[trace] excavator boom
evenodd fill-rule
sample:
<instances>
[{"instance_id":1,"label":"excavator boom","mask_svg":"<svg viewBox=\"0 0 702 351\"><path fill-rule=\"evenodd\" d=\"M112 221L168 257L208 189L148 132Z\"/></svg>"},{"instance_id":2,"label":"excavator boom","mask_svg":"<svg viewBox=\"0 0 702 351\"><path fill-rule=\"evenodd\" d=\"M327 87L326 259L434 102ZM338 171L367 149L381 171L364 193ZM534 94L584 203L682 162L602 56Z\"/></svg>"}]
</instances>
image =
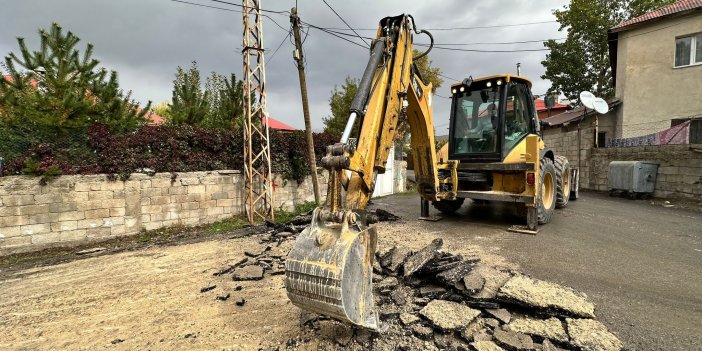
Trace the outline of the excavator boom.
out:
<instances>
[{"instance_id":1,"label":"excavator boom","mask_svg":"<svg viewBox=\"0 0 702 351\"><path fill-rule=\"evenodd\" d=\"M329 181L325 205L314 211L312 224L301 233L287 258L285 284L289 299L298 307L371 329L379 329L379 324L372 293L372 267L376 249L377 235L374 216L364 211L373 192L376 176L385 172L388 155L400 126L404 123L410 123L411 144L414 151L415 171L422 198L434 201L438 190L433 122L431 109L432 87L423 82L413 61L429 52L413 57L413 34L426 33L433 40L429 32L416 30L413 17L409 14L381 19L376 38L372 44L370 57L349 112L350 116L344 133L339 143L329 146L321 164L329 171Z\"/></svg>"}]
</instances>

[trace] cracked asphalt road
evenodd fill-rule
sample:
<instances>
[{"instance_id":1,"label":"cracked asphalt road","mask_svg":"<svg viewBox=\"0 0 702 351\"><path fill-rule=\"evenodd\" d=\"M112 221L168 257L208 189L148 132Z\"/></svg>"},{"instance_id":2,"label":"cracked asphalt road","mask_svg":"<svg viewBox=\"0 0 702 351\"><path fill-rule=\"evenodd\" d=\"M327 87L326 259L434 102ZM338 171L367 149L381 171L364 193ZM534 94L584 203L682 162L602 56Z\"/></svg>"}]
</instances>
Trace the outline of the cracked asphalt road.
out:
<instances>
[{"instance_id":1,"label":"cracked asphalt road","mask_svg":"<svg viewBox=\"0 0 702 351\"><path fill-rule=\"evenodd\" d=\"M582 197L554 215L552 222L542 227L536 236L511 233L505 230L509 225L521 222L510 205L495 203L479 207L467 201L457 215L449 216L438 222L423 222L422 226L426 231L454 241L477 244L495 252L520 265L523 271L535 277L563 284L587 293L597 305L596 314L608 327L619 335L627 348L635 350L701 350L702 341L702 212L655 206L646 201L634 201L618 198L611 198L604 194L583 192ZM419 197L413 193L376 199L372 206L386 209L408 220L419 217ZM432 214L439 213L432 208Z\"/></svg>"}]
</instances>

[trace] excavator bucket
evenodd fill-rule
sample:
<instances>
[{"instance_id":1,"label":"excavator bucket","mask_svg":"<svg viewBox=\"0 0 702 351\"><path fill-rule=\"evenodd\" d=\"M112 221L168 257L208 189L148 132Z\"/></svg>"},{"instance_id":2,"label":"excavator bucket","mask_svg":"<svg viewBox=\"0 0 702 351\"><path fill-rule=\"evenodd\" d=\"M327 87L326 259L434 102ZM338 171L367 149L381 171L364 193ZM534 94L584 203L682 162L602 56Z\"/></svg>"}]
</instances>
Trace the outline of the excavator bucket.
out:
<instances>
[{"instance_id":1,"label":"excavator bucket","mask_svg":"<svg viewBox=\"0 0 702 351\"><path fill-rule=\"evenodd\" d=\"M340 221L322 220L322 210L318 209L314 211L311 225L299 235L293 248L288 255L286 261L285 285L289 299L300 308L370 329L377 330L379 326L378 316L375 310L372 289L372 268L377 239L376 227L367 227L356 221L356 214L350 211L345 212Z\"/></svg>"}]
</instances>

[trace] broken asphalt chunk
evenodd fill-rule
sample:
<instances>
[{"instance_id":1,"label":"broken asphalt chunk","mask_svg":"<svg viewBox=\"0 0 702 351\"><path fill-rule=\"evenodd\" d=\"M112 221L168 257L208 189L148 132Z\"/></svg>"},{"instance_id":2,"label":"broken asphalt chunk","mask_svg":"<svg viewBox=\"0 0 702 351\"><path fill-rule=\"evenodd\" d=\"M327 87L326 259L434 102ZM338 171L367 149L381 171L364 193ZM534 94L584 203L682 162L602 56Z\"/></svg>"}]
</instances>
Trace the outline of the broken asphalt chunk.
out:
<instances>
[{"instance_id":1,"label":"broken asphalt chunk","mask_svg":"<svg viewBox=\"0 0 702 351\"><path fill-rule=\"evenodd\" d=\"M221 301L226 301L228 298L229 300L230 294L228 293L223 295L218 295L216 298L216 300Z\"/></svg>"},{"instance_id":2,"label":"broken asphalt chunk","mask_svg":"<svg viewBox=\"0 0 702 351\"><path fill-rule=\"evenodd\" d=\"M212 284L214 285L209 285L200 289L200 293L202 293L210 291L216 288L216 285Z\"/></svg>"},{"instance_id":3,"label":"broken asphalt chunk","mask_svg":"<svg viewBox=\"0 0 702 351\"><path fill-rule=\"evenodd\" d=\"M440 297L448 291L444 288L439 286L430 285L426 285L428 286L424 286L420 287L419 291L419 295L422 297L433 299L434 298L438 298Z\"/></svg>"},{"instance_id":4,"label":"broken asphalt chunk","mask_svg":"<svg viewBox=\"0 0 702 351\"><path fill-rule=\"evenodd\" d=\"M507 330L537 336L545 339L549 339L563 343L568 342L568 336L560 320L554 317L547 319L538 319L525 317L513 320L503 327Z\"/></svg>"},{"instance_id":5,"label":"broken asphalt chunk","mask_svg":"<svg viewBox=\"0 0 702 351\"><path fill-rule=\"evenodd\" d=\"M494 331L493 336L496 343L500 346L508 350L527 351L537 349L531 338L525 334L503 330L498 328Z\"/></svg>"},{"instance_id":6,"label":"broken asphalt chunk","mask_svg":"<svg viewBox=\"0 0 702 351\"><path fill-rule=\"evenodd\" d=\"M244 253L246 256L254 258L257 257L270 250L271 248L270 246L266 246L255 250L245 251Z\"/></svg>"},{"instance_id":7,"label":"broken asphalt chunk","mask_svg":"<svg viewBox=\"0 0 702 351\"><path fill-rule=\"evenodd\" d=\"M511 313L507 310L503 308L499 308L501 309L486 309L487 313L493 316L505 324L510 322L511 318Z\"/></svg>"},{"instance_id":8,"label":"broken asphalt chunk","mask_svg":"<svg viewBox=\"0 0 702 351\"><path fill-rule=\"evenodd\" d=\"M238 268L234 271L233 278L234 281L240 281L261 280L264 275L264 271L262 267L257 265L250 265Z\"/></svg>"},{"instance_id":9,"label":"broken asphalt chunk","mask_svg":"<svg viewBox=\"0 0 702 351\"><path fill-rule=\"evenodd\" d=\"M419 321L420 319L419 317L413 314L409 313L401 313L399 317L402 324L406 326L411 325Z\"/></svg>"},{"instance_id":10,"label":"broken asphalt chunk","mask_svg":"<svg viewBox=\"0 0 702 351\"><path fill-rule=\"evenodd\" d=\"M423 340L430 340L433 334L433 329L429 327L418 324L414 324L411 329L414 335Z\"/></svg>"},{"instance_id":11,"label":"broken asphalt chunk","mask_svg":"<svg viewBox=\"0 0 702 351\"><path fill-rule=\"evenodd\" d=\"M471 342L470 346L477 351L504 351L506 350L502 348L493 342L491 341L477 341L472 343Z\"/></svg>"},{"instance_id":12,"label":"broken asphalt chunk","mask_svg":"<svg viewBox=\"0 0 702 351\"><path fill-rule=\"evenodd\" d=\"M622 343L618 338L607 330L606 326L596 320L586 319L580 319L566 318L568 332L571 339L571 343L583 351L618 351L622 349Z\"/></svg>"},{"instance_id":13,"label":"broken asphalt chunk","mask_svg":"<svg viewBox=\"0 0 702 351\"><path fill-rule=\"evenodd\" d=\"M458 282L463 279L468 273L472 271L473 262L467 261L463 261L459 263L459 264L452 268L442 272L436 275L436 278L442 283L448 286L453 287Z\"/></svg>"},{"instance_id":14,"label":"broken asphalt chunk","mask_svg":"<svg viewBox=\"0 0 702 351\"><path fill-rule=\"evenodd\" d=\"M456 330L465 327L471 323L481 312L459 303L442 300L433 300L426 305L419 313L426 318L435 326L444 330Z\"/></svg>"},{"instance_id":15,"label":"broken asphalt chunk","mask_svg":"<svg viewBox=\"0 0 702 351\"><path fill-rule=\"evenodd\" d=\"M505 301L537 309L550 314L565 314L579 317L594 318L594 304L590 302L585 294L557 284L530 278L524 275L517 275L508 280L503 287L499 289L498 298Z\"/></svg>"},{"instance_id":16,"label":"broken asphalt chunk","mask_svg":"<svg viewBox=\"0 0 702 351\"><path fill-rule=\"evenodd\" d=\"M385 268L393 272L397 272L399 268L405 263L406 259L410 256L411 252L410 250L406 248L401 246L396 246L391 252L391 253L381 260L380 264Z\"/></svg>"},{"instance_id":17,"label":"broken asphalt chunk","mask_svg":"<svg viewBox=\"0 0 702 351\"><path fill-rule=\"evenodd\" d=\"M422 268L439 254L438 250L442 247L443 243L443 239L434 239L431 243L416 253L412 255L407 258L404 264L404 276L409 276L422 269Z\"/></svg>"},{"instance_id":18,"label":"broken asphalt chunk","mask_svg":"<svg viewBox=\"0 0 702 351\"><path fill-rule=\"evenodd\" d=\"M386 277L376 284L376 287L381 294L387 294L389 293L397 287L398 283L398 279L394 277Z\"/></svg>"},{"instance_id":19,"label":"broken asphalt chunk","mask_svg":"<svg viewBox=\"0 0 702 351\"><path fill-rule=\"evenodd\" d=\"M471 294L475 294L479 292L484 288L485 280L479 272L472 271L463 277L463 286L465 289L466 293Z\"/></svg>"}]
</instances>

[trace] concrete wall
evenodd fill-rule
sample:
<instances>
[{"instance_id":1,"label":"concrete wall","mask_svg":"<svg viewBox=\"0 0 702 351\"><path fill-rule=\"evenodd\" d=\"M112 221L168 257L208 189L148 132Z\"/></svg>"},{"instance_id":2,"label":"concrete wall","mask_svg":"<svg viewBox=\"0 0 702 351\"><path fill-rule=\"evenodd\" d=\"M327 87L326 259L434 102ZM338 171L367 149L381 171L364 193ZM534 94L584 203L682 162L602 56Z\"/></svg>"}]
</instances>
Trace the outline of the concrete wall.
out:
<instances>
[{"instance_id":1,"label":"concrete wall","mask_svg":"<svg viewBox=\"0 0 702 351\"><path fill-rule=\"evenodd\" d=\"M580 185L581 189L607 190L607 180L608 166L611 161L620 161L639 160L656 161L660 163L656 188L654 196L666 198L673 197L702 198L702 145L670 145L612 148L595 148L594 132L594 117L587 117L581 124L581 147L580 154L581 160ZM549 128L544 130L544 143L558 155L566 156L573 167L578 166L577 123L560 128ZM606 125L617 116L610 114L600 117L600 131L612 131Z\"/></svg>"},{"instance_id":2,"label":"concrete wall","mask_svg":"<svg viewBox=\"0 0 702 351\"><path fill-rule=\"evenodd\" d=\"M61 176L42 186L38 178L21 176L0 177L0 256L15 252L32 251L47 247L71 245L135 234L143 230L151 230L174 225L193 226L217 221L243 213L243 177L239 171L211 171L213 172L160 173L153 176L134 174L126 181L109 181L105 175L87 175ZM291 209L297 204L307 201L315 201L309 178L299 185L294 181L287 181L276 175L274 197L276 208ZM326 176L319 177L322 194L326 193Z\"/></svg>"},{"instance_id":3,"label":"concrete wall","mask_svg":"<svg viewBox=\"0 0 702 351\"><path fill-rule=\"evenodd\" d=\"M623 104L619 111L617 123L623 126L618 137L629 137L650 134L670 127L670 119L702 115L702 65L674 68L675 43L676 37L702 32L702 15L698 14L668 19L649 25L619 33L616 87L616 96L622 99Z\"/></svg>"},{"instance_id":4,"label":"concrete wall","mask_svg":"<svg viewBox=\"0 0 702 351\"><path fill-rule=\"evenodd\" d=\"M659 146L647 146L620 148L607 148L593 149L589 170L589 189L602 190L607 190L607 182L608 166L611 161L645 160L650 161L656 161L660 163L657 175L657 179L654 196L659 197L682 197L696 199L702 199L702 145L663 145Z\"/></svg>"},{"instance_id":5,"label":"concrete wall","mask_svg":"<svg viewBox=\"0 0 702 351\"><path fill-rule=\"evenodd\" d=\"M543 138L547 147L554 151L555 154L565 156L573 167L578 167L578 123L573 123L562 127L550 127L543 130ZM590 165L589 161L595 146L595 116L587 116L580 124L580 136L581 140L580 159L581 166L580 184L581 188L588 188L590 183ZM598 116L599 132L606 132L606 138L605 142L616 134L615 112L604 115Z\"/></svg>"}]
</instances>

